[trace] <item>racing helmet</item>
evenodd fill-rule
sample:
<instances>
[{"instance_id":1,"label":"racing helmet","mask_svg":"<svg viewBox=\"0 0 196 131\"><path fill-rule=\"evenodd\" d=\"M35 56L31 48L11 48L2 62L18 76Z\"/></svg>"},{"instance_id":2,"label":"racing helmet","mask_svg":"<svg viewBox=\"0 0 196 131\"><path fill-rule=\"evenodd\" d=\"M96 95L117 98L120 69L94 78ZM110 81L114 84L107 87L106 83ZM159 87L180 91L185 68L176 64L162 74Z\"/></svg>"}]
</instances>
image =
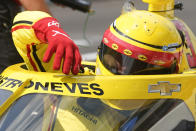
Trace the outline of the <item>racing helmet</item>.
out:
<instances>
[{"instance_id":1,"label":"racing helmet","mask_svg":"<svg viewBox=\"0 0 196 131\"><path fill-rule=\"evenodd\" d=\"M96 74L107 75L135 75L158 74L165 74L178 73L181 59L183 44L180 34L172 22L166 18L160 15L147 11L136 10L132 10L132 11L121 14L110 26L105 32L100 46L98 50L98 54L96 62ZM106 99L102 99L102 102L113 108L121 110L130 110L140 108L144 108L154 102L154 100L136 99L126 100Z\"/></svg>"},{"instance_id":2,"label":"racing helmet","mask_svg":"<svg viewBox=\"0 0 196 131\"><path fill-rule=\"evenodd\" d=\"M160 15L147 11L137 10L133 10L133 11L122 14L115 20L105 32L100 46L98 50L98 56L96 62L96 74L109 75L135 75L158 74L164 74L179 73L179 66L181 59L183 43L181 39L180 35L174 24L168 19Z\"/></svg>"}]
</instances>

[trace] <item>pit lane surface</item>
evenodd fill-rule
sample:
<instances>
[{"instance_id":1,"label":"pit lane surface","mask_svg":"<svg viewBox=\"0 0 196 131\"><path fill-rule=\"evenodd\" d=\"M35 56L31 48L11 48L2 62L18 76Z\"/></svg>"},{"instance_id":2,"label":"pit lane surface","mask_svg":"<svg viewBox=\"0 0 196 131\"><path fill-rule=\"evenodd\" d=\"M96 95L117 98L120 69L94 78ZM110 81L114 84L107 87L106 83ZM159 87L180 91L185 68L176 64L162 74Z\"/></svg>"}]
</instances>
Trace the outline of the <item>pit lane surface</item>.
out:
<instances>
[{"instance_id":1,"label":"pit lane surface","mask_svg":"<svg viewBox=\"0 0 196 131\"><path fill-rule=\"evenodd\" d=\"M95 13L89 15L86 29L84 34L84 27L87 16L87 14L85 13L80 12L76 10L73 10L67 7L61 7L49 2L49 5L54 17L58 19L60 22L63 28L71 37L79 47L82 54L83 60L91 61L95 61L97 48L102 38L102 35L104 32L108 27L115 19L115 18L119 16L124 2L126 0L92 0L92 7L91 9L95 11ZM196 0L187 0L185 3L185 0L183 1L184 7L183 11L176 11L176 16L180 18L185 21L195 34L196 34L196 10L195 6L196 4ZM141 0L133 0L137 9L147 9L147 5L141 2ZM87 41L85 38L86 36L88 39Z\"/></svg>"}]
</instances>

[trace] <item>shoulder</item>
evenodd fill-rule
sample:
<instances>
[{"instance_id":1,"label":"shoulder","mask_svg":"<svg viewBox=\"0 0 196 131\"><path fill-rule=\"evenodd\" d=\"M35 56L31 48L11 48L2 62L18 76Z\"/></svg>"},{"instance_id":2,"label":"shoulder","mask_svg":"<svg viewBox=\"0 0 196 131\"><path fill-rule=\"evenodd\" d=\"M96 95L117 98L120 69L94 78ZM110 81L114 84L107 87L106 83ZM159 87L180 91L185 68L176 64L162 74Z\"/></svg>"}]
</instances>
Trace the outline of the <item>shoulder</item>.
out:
<instances>
[{"instance_id":1,"label":"shoulder","mask_svg":"<svg viewBox=\"0 0 196 131\"><path fill-rule=\"evenodd\" d=\"M18 21L25 20L32 21L33 23L43 18L50 17L51 17L48 13L40 11L24 11L19 13L18 13L14 19L13 23L14 21L14 23Z\"/></svg>"}]
</instances>

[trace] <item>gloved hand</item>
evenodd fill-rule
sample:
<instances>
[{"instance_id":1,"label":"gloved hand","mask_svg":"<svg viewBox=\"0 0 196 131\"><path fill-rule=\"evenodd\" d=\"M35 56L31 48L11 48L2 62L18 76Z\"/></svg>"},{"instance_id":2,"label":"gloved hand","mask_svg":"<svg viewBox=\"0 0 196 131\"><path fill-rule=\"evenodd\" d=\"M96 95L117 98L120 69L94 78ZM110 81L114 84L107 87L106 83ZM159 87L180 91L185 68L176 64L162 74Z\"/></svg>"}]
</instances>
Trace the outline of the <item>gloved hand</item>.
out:
<instances>
[{"instance_id":1,"label":"gloved hand","mask_svg":"<svg viewBox=\"0 0 196 131\"><path fill-rule=\"evenodd\" d=\"M43 60L44 62L48 62L53 54L56 53L55 56L53 64L53 69L55 70L59 70L62 61L63 59L63 70L62 68L63 73L68 74L69 74L70 70L71 70L73 74L77 74L79 71L81 64L81 58L78 47L77 46L67 34L61 29L59 24L57 20L56 19L51 17L46 17L48 18L44 18L36 22L33 26L33 28L38 39L42 42L48 43L48 47L44 55Z\"/></svg>"}]
</instances>

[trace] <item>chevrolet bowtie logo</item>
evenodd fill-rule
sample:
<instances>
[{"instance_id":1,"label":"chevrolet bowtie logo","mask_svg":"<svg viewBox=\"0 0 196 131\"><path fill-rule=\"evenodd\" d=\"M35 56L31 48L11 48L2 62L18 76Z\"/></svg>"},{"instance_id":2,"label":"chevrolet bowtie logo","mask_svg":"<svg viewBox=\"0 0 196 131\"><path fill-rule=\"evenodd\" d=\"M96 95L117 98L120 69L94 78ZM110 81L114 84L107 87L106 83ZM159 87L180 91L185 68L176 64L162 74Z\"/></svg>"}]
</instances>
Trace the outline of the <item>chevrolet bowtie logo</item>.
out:
<instances>
[{"instance_id":1,"label":"chevrolet bowtie logo","mask_svg":"<svg viewBox=\"0 0 196 131\"><path fill-rule=\"evenodd\" d=\"M151 93L156 93L160 92L160 95L165 96L173 95L172 94L172 92L180 92L181 86L181 84L170 84L169 82L165 81L161 81L159 82L157 83L159 84L155 84L149 85L149 87L148 92Z\"/></svg>"}]
</instances>

